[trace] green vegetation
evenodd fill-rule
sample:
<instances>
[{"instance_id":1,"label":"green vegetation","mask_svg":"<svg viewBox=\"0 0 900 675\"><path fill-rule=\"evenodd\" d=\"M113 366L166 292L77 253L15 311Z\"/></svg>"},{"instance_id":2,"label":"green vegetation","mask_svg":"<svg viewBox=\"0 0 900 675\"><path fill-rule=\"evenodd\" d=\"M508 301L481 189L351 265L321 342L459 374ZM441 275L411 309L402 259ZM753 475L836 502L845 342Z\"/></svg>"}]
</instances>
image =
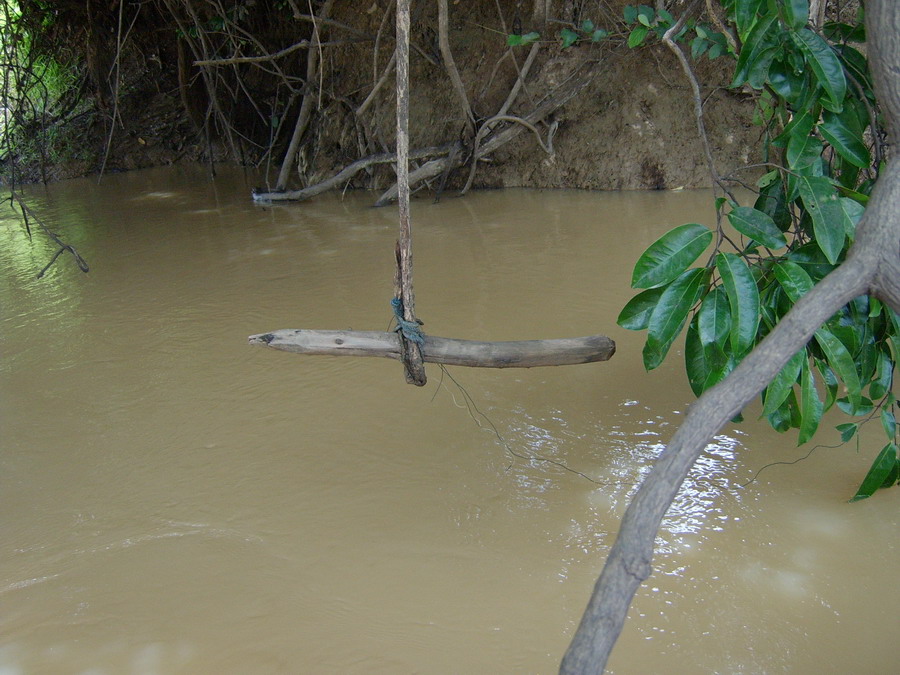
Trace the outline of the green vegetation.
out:
<instances>
[{"instance_id":1,"label":"green vegetation","mask_svg":"<svg viewBox=\"0 0 900 675\"><path fill-rule=\"evenodd\" d=\"M690 18L678 22L668 11L645 5L624 7L625 32L618 36L634 49L656 40L689 43L692 59L730 57L735 61L732 87L755 95L757 106L756 122L762 126L763 154L767 171L752 185L735 176L721 177L710 167L718 191L716 228L693 223L675 228L651 245L635 264L631 287L641 290L623 309L617 322L626 329L648 331L642 355L647 371L659 367L687 325L684 351L687 376L696 396L722 381L804 294L842 262L854 240L856 228L883 163L883 130L863 44L866 38L861 7L852 22L829 21L818 32L810 29L808 0L722 0L728 28ZM812 439L825 413L834 406L858 420L837 426L842 442L849 442L864 423L878 416L888 440L852 500L859 500L900 481L896 416L897 404L892 388L900 330L900 315L876 299L860 295L821 327L804 351L797 353L762 395L763 415L778 432L798 428L800 445ZM558 36L563 48L610 36L586 20L578 27L563 27ZM511 47L539 41L539 33L507 36ZM751 204L740 203L747 190L756 195ZM713 251L698 264L712 243Z\"/></svg>"},{"instance_id":2,"label":"green vegetation","mask_svg":"<svg viewBox=\"0 0 900 675\"><path fill-rule=\"evenodd\" d=\"M743 46L735 61L733 87L756 92L767 170L752 186L734 178L716 177L723 196L716 199L717 223L713 230L697 223L677 227L652 244L635 264L631 286L642 290L622 310L618 323L627 329L648 331L642 357L648 371L659 366L686 325L685 362L689 383L697 396L724 379L808 290L843 262L882 164L884 136L863 46L865 35L861 10L853 23L827 22L820 33L809 29L806 0L729 0L723 3L728 20ZM860 295L830 319L802 351L795 356L762 394L763 415L778 432L797 428L801 445L814 437L824 413L833 406L860 420L838 426L843 442L850 440L864 422L879 416L888 440L853 499L862 499L900 480L895 395L891 392L900 328L900 316L876 299ZM626 10L626 23L635 24L627 40L634 47L674 25L672 17L643 6ZM723 35L706 25L685 23L677 38L693 33L692 56L732 54ZM748 206L731 188L736 184L756 194ZM700 260L713 241L712 254Z\"/></svg>"}]
</instances>

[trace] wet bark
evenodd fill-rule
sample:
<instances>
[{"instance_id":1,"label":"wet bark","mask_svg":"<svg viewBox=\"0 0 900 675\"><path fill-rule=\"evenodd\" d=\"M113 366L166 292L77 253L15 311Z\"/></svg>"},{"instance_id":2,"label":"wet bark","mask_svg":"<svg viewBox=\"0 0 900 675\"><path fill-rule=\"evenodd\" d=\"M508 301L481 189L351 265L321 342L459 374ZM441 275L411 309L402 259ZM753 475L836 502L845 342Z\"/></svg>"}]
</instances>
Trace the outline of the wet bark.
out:
<instances>
[{"instance_id":1,"label":"wet bark","mask_svg":"<svg viewBox=\"0 0 900 675\"><path fill-rule=\"evenodd\" d=\"M869 293L900 312L900 165L895 158L881 175L857 229L857 238L845 262L802 297L780 323L722 383L711 389L692 405L683 423L667 445L626 511L621 527L574 637L561 663L560 672L566 675L603 672L611 651L621 631L634 594L650 573L655 538L662 520L687 475L713 435L766 387L794 354L806 345L817 329L841 307L859 294ZM900 138L900 6L893 0L871 0L866 6L870 61L878 97L887 119L889 135L895 141Z\"/></svg>"}]
</instances>

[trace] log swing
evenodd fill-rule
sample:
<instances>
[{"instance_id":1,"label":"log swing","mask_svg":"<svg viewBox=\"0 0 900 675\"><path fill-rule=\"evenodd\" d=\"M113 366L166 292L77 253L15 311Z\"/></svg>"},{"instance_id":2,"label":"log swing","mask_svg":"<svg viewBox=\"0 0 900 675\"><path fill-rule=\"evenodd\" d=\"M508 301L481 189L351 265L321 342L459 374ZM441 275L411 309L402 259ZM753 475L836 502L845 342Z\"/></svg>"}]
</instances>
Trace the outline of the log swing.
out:
<instances>
[{"instance_id":1,"label":"log swing","mask_svg":"<svg viewBox=\"0 0 900 675\"><path fill-rule=\"evenodd\" d=\"M409 117L409 46L410 0L397 0L396 28L397 32L396 58L397 80L397 178L400 233L395 252L397 261L394 296L391 302L397 327L395 332L355 331L336 331L285 329L249 336L249 343L301 354L314 355L380 356L403 360L407 382L419 386L426 384L425 362L476 367L525 367L571 365L608 360L615 353L615 344L610 338L600 335L575 338L498 342L483 342L428 336L421 331L422 322L416 318L412 280L412 260L409 175L408 171L409 149L408 123Z\"/></svg>"}]
</instances>

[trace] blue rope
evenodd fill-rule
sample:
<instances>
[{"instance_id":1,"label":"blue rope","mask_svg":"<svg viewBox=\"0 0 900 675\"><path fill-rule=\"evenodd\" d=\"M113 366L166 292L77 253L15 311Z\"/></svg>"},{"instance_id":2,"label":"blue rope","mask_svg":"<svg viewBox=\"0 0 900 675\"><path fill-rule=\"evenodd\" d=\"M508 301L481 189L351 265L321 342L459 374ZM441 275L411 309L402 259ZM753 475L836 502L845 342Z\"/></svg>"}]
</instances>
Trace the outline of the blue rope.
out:
<instances>
[{"instance_id":1,"label":"blue rope","mask_svg":"<svg viewBox=\"0 0 900 675\"><path fill-rule=\"evenodd\" d=\"M421 330L419 321L406 321L403 315L403 305L401 299L394 297L391 301L398 332L401 332L406 339L421 346L424 345L425 337Z\"/></svg>"}]
</instances>

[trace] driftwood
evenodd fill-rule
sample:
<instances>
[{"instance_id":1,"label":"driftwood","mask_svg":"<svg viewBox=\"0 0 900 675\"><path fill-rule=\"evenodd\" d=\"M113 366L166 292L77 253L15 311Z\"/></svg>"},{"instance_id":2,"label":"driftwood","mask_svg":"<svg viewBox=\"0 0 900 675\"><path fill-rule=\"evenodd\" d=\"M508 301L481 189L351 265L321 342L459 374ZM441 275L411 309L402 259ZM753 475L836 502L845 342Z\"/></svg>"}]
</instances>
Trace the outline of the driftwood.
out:
<instances>
[{"instance_id":1,"label":"driftwood","mask_svg":"<svg viewBox=\"0 0 900 675\"><path fill-rule=\"evenodd\" d=\"M574 365L608 360L615 352L615 344L609 337L598 335L585 337L524 341L484 342L446 338L426 335L421 350L424 362L473 367L505 368L512 367L525 368L545 366ZM284 329L249 337L249 343L305 355L320 355L401 358L400 338L393 332L361 331L339 331Z\"/></svg>"}]
</instances>

